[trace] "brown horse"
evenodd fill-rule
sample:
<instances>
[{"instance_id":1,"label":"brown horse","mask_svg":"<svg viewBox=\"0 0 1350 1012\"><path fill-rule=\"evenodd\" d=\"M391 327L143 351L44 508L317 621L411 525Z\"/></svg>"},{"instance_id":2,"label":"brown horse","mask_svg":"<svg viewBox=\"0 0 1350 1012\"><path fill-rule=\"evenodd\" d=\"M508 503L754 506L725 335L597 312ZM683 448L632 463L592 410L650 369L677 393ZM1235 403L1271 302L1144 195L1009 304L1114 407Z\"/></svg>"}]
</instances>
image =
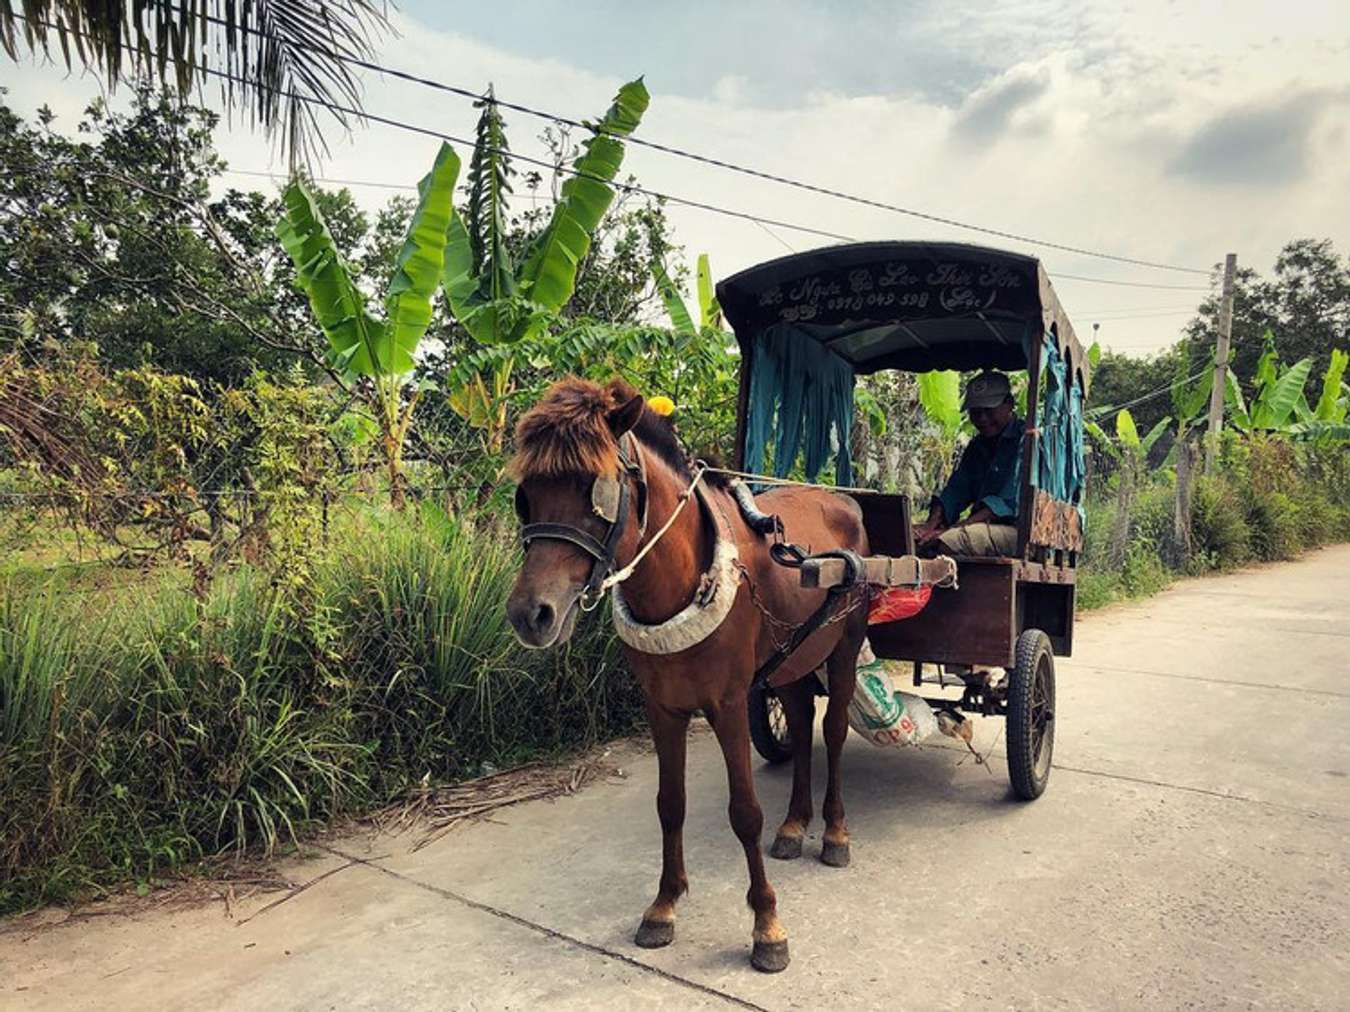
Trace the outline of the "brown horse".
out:
<instances>
[{"instance_id":1,"label":"brown horse","mask_svg":"<svg viewBox=\"0 0 1350 1012\"><path fill-rule=\"evenodd\" d=\"M763 818L752 776L746 697L755 671L821 603L824 591L802 590L796 572L771 561L766 538L746 525L725 481L706 474L697 493L617 590L615 622L623 618L627 661L642 687L659 760L658 813L663 835L663 861L657 896L644 913L635 941L640 947L661 947L673 941L676 900L687 890L682 844L686 734L691 716L701 711L711 724L724 755L730 791L729 817L749 864L748 902L754 913L752 965L775 972L788 964L787 942L759 849ZM597 575L630 563L678 508L695 474L668 421L649 410L633 388L617 378L606 387L572 377L555 384L519 422L513 466L526 549L524 565L507 604L508 616L521 642L537 649L560 644L570 636L580 609L599 600ZM828 767L822 861L841 868L850 857L839 769L859 650L865 631L866 611L841 602L837 615L803 642L771 680L783 702L793 746L794 776L788 811L770 851L775 858L798 858L812 813L811 760L815 669L827 663L830 699L824 721ZM781 516L788 539L817 551L843 547L865 555L868 544L859 507L845 496L814 489L790 489L761 496L762 509ZM710 610L716 624L691 644L685 619L705 625ZM673 630L672 636L656 635L648 651L628 645L652 631Z\"/></svg>"}]
</instances>

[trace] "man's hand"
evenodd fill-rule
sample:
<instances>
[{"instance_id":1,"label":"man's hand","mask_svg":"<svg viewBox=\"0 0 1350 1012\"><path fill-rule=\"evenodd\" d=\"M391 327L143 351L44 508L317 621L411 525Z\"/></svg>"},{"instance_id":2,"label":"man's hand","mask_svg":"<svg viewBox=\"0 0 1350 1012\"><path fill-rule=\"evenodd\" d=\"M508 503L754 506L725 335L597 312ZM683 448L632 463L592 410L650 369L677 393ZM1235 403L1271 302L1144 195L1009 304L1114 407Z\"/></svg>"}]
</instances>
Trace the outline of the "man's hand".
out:
<instances>
[{"instance_id":1,"label":"man's hand","mask_svg":"<svg viewBox=\"0 0 1350 1012\"><path fill-rule=\"evenodd\" d=\"M922 545L935 540L942 534L944 529L940 521L929 518L926 522L912 526L913 535L916 545Z\"/></svg>"}]
</instances>

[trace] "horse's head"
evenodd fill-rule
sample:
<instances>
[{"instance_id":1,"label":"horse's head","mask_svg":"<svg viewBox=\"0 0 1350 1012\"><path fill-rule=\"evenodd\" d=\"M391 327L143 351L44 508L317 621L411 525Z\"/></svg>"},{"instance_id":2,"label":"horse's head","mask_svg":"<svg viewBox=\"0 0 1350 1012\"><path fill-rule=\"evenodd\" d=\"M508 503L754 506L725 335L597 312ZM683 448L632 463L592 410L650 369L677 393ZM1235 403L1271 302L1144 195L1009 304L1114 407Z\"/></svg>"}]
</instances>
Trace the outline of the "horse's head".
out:
<instances>
[{"instance_id":1,"label":"horse's head","mask_svg":"<svg viewBox=\"0 0 1350 1012\"><path fill-rule=\"evenodd\" d=\"M507 616L522 644L543 649L566 642L574 630L579 609L599 599L599 583L620 557L630 558L636 550L646 512L646 493L639 444L629 433L643 416L644 400L626 381L615 379L605 386L572 377L554 384L539 402L521 419L516 432L516 452L510 468L517 480L516 508L521 520L526 559L507 603Z\"/></svg>"}]
</instances>

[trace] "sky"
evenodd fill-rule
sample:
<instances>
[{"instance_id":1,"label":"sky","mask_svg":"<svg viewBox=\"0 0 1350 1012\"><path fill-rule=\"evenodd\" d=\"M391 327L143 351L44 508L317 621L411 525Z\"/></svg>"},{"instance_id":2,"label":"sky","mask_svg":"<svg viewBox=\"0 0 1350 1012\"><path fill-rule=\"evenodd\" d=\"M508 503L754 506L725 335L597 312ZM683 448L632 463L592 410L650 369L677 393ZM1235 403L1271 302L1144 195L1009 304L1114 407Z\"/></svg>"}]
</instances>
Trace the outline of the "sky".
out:
<instances>
[{"instance_id":1,"label":"sky","mask_svg":"<svg viewBox=\"0 0 1350 1012\"><path fill-rule=\"evenodd\" d=\"M651 2L647 0L505 0L488 6L406 0L392 16L393 31L377 42L377 63L478 91L491 82L498 97L578 119L598 117L622 82L643 74L653 99L638 136L766 171L952 219L1119 256L1208 270L1232 250L1241 264L1269 274L1279 248L1292 237L1330 237L1350 255L1350 2L1017 0L989 3L770 0ZM650 189L859 239L954 239L1040 255L1080 336L1129 354L1146 354L1172 343L1206 292L1153 286L1209 287L1210 277L1134 266L981 234L819 195L630 146L623 168ZM689 260L707 251L715 277L831 239L676 205L668 213ZM430 165L438 141L373 124L345 135L333 125L320 176L410 187ZM89 76L0 56L0 84L22 116L46 102L69 131L101 85ZM469 138L477 115L465 99L362 71L366 110ZM272 144L237 120L217 140L233 171L285 172ZM542 156L541 120L506 113L513 151ZM390 189L365 184L351 189L372 210L389 197ZM229 183L261 189L276 184L264 176L238 174ZM207 88L205 104L221 109L219 95Z\"/></svg>"}]
</instances>

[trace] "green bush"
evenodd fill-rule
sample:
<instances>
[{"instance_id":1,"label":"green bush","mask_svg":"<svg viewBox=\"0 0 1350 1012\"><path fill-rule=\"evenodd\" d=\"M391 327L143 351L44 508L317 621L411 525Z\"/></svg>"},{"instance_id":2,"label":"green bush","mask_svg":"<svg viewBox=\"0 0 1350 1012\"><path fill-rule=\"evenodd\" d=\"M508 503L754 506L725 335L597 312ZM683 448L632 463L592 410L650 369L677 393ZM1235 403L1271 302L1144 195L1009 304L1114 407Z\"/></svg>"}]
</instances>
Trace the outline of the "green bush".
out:
<instances>
[{"instance_id":1,"label":"green bush","mask_svg":"<svg viewBox=\"0 0 1350 1012\"><path fill-rule=\"evenodd\" d=\"M1246 520L1250 533L1250 545L1253 556L1258 559L1268 561L1294 558L1301 546L1301 540L1293 512L1293 505L1287 496L1277 492L1257 493L1250 494L1246 502Z\"/></svg>"},{"instance_id":2,"label":"green bush","mask_svg":"<svg viewBox=\"0 0 1350 1012\"><path fill-rule=\"evenodd\" d=\"M1251 558L1250 532L1247 524L1244 498L1224 476L1198 477L1193 490L1191 515L1193 550L1190 568L1194 571L1225 570L1240 566Z\"/></svg>"},{"instance_id":3,"label":"green bush","mask_svg":"<svg viewBox=\"0 0 1350 1012\"><path fill-rule=\"evenodd\" d=\"M271 574L249 568L216 581L202 602L167 581L95 600L81 593L34 595L0 587L0 913L162 871L217 853L249 847L267 851L313 825L384 804L426 779L440 781L594 742L635 728L641 712L640 689L622 667L606 618L589 615L565 649L527 652L509 634L503 608L519 552L503 533L463 526L433 511L386 519L350 535L346 548L319 563L300 603Z\"/></svg>"}]
</instances>

